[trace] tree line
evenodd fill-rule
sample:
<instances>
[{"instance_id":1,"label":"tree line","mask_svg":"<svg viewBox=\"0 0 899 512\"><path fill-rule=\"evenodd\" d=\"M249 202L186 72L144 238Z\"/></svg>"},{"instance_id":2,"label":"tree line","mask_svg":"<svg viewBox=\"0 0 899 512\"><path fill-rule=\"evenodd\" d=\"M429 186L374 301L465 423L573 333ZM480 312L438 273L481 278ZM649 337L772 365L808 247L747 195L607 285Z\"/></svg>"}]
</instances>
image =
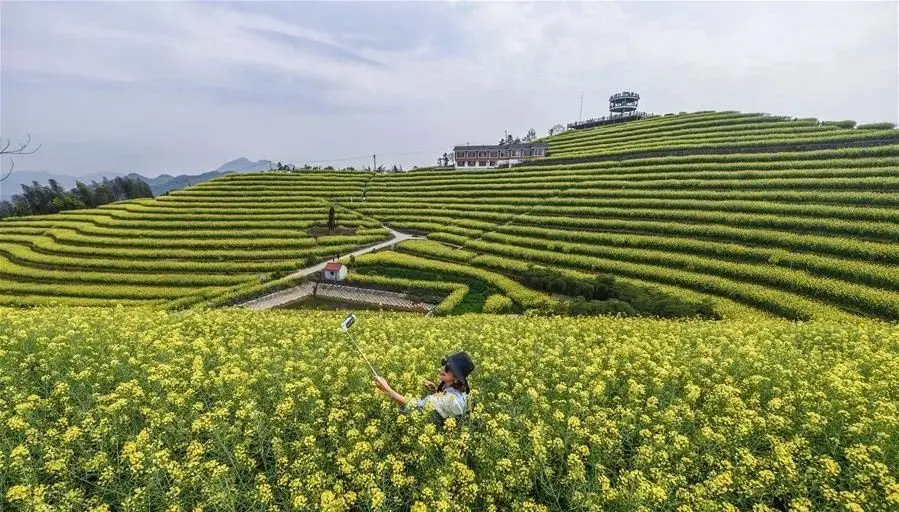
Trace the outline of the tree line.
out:
<instances>
[{"instance_id":1,"label":"tree line","mask_svg":"<svg viewBox=\"0 0 899 512\"><path fill-rule=\"evenodd\" d=\"M12 196L10 200L0 202L0 218L56 213L60 211L95 207L117 201L138 198L152 198L153 194L149 185L138 178L124 177L117 177L111 180L104 178L102 182L92 182L88 185L77 180L74 188L66 190L56 180L50 179L47 186L34 181L30 185L22 184L23 193Z\"/></svg>"}]
</instances>

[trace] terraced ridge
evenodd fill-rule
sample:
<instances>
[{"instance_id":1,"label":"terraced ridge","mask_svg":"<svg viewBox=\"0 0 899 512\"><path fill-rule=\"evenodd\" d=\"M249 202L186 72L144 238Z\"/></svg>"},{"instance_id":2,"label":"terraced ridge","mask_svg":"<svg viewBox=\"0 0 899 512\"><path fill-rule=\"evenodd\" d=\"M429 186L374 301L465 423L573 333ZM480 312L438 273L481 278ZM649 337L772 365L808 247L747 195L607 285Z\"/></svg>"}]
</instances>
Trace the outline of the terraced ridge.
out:
<instances>
[{"instance_id":1,"label":"terraced ridge","mask_svg":"<svg viewBox=\"0 0 899 512\"><path fill-rule=\"evenodd\" d=\"M688 115L659 116L633 123L615 125L604 128L571 131L546 139L551 145L551 157L557 159L588 156L623 156L646 153L699 152L737 152L741 149L788 146L817 146L864 145L871 143L899 143L899 133L889 129L853 130L819 122L815 119L793 119L788 117L736 112L707 112Z\"/></svg>"},{"instance_id":2,"label":"terraced ridge","mask_svg":"<svg viewBox=\"0 0 899 512\"><path fill-rule=\"evenodd\" d=\"M387 239L390 234L376 221L338 207L337 218L341 227L354 228L355 232L312 237L307 231L314 226L325 226L333 195L359 195L369 176L361 173L347 174L316 172L293 177L288 188L280 186L276 175L263 177L233 175L161 197L116 203L89 210L68 211L53 215L8 219L0 224L0 304L27 306L52 303L91 305L188 304L242 289L269 278L272 273L292 271L335 255Z\"/></svg>"},{"instance_id":3,"label":"terraced ridge","mask_svg":"<svg viewBox=\"0 0 899 512\"><path fill-rule=\"evenodd\" d=\"M375 177L367 188L367 202L353 209L401 228L427 232L430 239L460 246L476 255L465 264L512 275L530 262L585 274L606 273L641 283L651 283L688 300L711 297L724 316L745 316L752 311L795 319L842 318L857 315L899 320L899 130L852 130L805 120L736 113L703 113L649 119L628 124L567 133L548 138L551 157L539 165L487 171L421 171ZM769 153L664 155L664 148L719 148L774 141L799 146L812 139L831 141L897 141L873 146ZM616 155L618 159L551 165L552 158L588 155L600 156ZM660 151L658 157L630 158L650 149ZM445 260L446 255L431 255L433 260Z\"/></svg>"},{"instance_id":4,"label":"terraced ridge","mask_svg":"<svg viewBox=\"0 0 899 512\"><path fill-rule=\"evenodd\" d=\"M655 118L547 138L551 156L537 165L495 170L421 170L398 174L342 173L271 173L231 175L153 200L140 200L84 211L0 223L0 253L4 260L0 301L37 304L56 294L71 302L161 302L246 289L259 274L296 268L302 262L385 238L379 223L427 234L436 244L402 244L400 254L380 253L358 259L357 265L410 269L410 273L460 276L433 286L463 297L462 284L475 281L515 302L515 309L546 306L548 297L515 281L532 264L547 266L579 279L607 273L629 283L653 286L690 304L708 300L722 317L776 316L797 319L874 317L899 321L899 130L844 128L811 120L729 112L707 112ZM338 203L341 225L358 228L354 235L311 239L304 230L324 222L330 203Z\"/></svg>"}]
</instances>

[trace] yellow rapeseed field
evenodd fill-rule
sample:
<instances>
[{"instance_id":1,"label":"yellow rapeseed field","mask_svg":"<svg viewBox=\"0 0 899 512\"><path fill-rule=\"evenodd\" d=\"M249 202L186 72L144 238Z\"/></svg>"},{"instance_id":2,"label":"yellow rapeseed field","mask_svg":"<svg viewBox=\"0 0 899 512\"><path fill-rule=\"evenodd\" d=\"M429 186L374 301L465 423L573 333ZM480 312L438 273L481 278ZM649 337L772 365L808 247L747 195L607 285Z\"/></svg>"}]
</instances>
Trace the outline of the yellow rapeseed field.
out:
<instances>
[{"instance_id":1,"label":"yellow rapeseed field","mask_svg":"<svg viewBox=\"0 0 899 512\"><path fill-rule=\"evenodd\" d=\"M356 339L394 388L411 396L423 394L422 379L433 378L442 355L457 350L467 350L475 361L471 417L437 424L428 413L401 415L387 398L373 391L368 371L339 332L340 312L215 310L175 314L152 310L48 307L29 310L0 309L0 510L255 510L840 510L899 511L899 326L877 323L712 322L601 318L519 318L478 315L430 319L406 314L363 313L355 327Z\"/></svg>"}]
</instances>

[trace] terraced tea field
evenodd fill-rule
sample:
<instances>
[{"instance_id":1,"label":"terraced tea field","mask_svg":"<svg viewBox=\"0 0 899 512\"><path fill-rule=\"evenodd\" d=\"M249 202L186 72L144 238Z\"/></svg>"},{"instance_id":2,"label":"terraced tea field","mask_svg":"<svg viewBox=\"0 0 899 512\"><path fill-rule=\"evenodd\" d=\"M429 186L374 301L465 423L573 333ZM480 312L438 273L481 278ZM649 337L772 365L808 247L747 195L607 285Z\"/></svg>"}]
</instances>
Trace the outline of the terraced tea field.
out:
<instances>
[{"instance_id":1,"label":"terraced tea field","mask_svg":"<svg viewBox=\"0 0 899 512\"><path fill-rule=\"evenodd\" d=\"M521 277L530 265L542 265L575 280L608 273L624 283L652 287L687 304L709 304L717 316L728 318L771 316L800 319L871 317L899 320L899 130L849 129L832 124L757 114L707 112L653 118L609 127L569 132L548 138L549 157L528 166L493 170L421 170L398 174L342 173L271 173L231 175L159 198L119 203L94 210L12 220L0 223L0 253L3 257L0 301L9 304L35 304L53 300L81 304L132 303L185 304L256 286L262 274L297 269L310 262L388 237L381 224L424 234L433 242L403 242L397 252L379 252L354 259L352 281L390 288L430 288L448 296L442 310L451 311L478 287L479 298L468 302L474 309L511 300L517 309L550 308L559 298L524 285ZM310 237L305 230L324 221L330 202L338 205L340 224L357 229L351 236Z\"/></svg>"},{"instance_id":2,"label":"terraced tea field","mask_svg":"<svg viewBox=\"0 0 899 512\"><path fill-rule=\"evenodd\" d=\"M269 193L266 187L246 183L236 187L227 181L197 186L162 197L114 203L96 209L68 211L53 215L8 219L0 224L0 303L11 305L30 305L51 303L87 305L190 304L231 292L271 279L273 273L285 273L390 237L379 222L363 218L360 214L338 208L337 219L343 234L309 233L310 227L326 226L332 194L358 194L370 175L307 174L293 184L288 194Z\"/></svg>"},{"instance_id":3,"label":"terraced tea field","mask_svg":"<svg viewBox=\"0 0 899 512\"><path fill-rule=\"evenodd\" d=\"M534 263L587 274L606 273L641 283L651 283L688 301L711 297L721 316L740 316L760 312L797 319L858 315L899 319L899 193L899 133L895 130L851 130L808 120L791 121L780 117L730 113L705 113L656 118L612 127L566 133L548 138L550 157L530 167L484 171L434 171L375 177L367 188L367 202L356 210L396 227L424 231L430 239L464 247L460 255L429 254L416 243L402 244L403 252L510 274L521 271L524 264ZM731 148L751 145L794 145L793 151L730 154ZM873 145L797 151L809 142ZM615 156L615 160L557 163L583 156ZM665 150L692 149L696 154L665 156Z\"/></svg>"}]
</instances>

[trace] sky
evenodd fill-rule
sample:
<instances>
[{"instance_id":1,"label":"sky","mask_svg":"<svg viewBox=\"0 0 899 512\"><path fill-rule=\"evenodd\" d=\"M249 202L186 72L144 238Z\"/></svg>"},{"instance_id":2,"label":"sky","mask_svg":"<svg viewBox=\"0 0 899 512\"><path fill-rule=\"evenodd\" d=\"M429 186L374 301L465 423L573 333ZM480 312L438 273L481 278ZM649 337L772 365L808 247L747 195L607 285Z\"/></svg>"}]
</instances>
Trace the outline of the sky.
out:
<instances>
[{"instance_id":1,"label":"sky","mask_svg":"<svg viewBox=\"0 0 899 512\"><path fill-rule=\"evenodd\" d=\"M656 113L707 110L734 110L863 122L899 121L899 14L896 2L627 2L623 3L307 2L238 3L80 2L34 3L0 1L0 135L17 141L27 134L43 146L37 154L17 158L16 168L74 175L94 173L200 173L237 157L339 166L369 164L374 153L380 164L431 165L455 144L495 142L506 132L523 136L530 127L543 136L551 126L578 120L581 94L584 118L607 114L609 94L627 89L641 93L641 110Z\"/></svg>"}]
</instances>

